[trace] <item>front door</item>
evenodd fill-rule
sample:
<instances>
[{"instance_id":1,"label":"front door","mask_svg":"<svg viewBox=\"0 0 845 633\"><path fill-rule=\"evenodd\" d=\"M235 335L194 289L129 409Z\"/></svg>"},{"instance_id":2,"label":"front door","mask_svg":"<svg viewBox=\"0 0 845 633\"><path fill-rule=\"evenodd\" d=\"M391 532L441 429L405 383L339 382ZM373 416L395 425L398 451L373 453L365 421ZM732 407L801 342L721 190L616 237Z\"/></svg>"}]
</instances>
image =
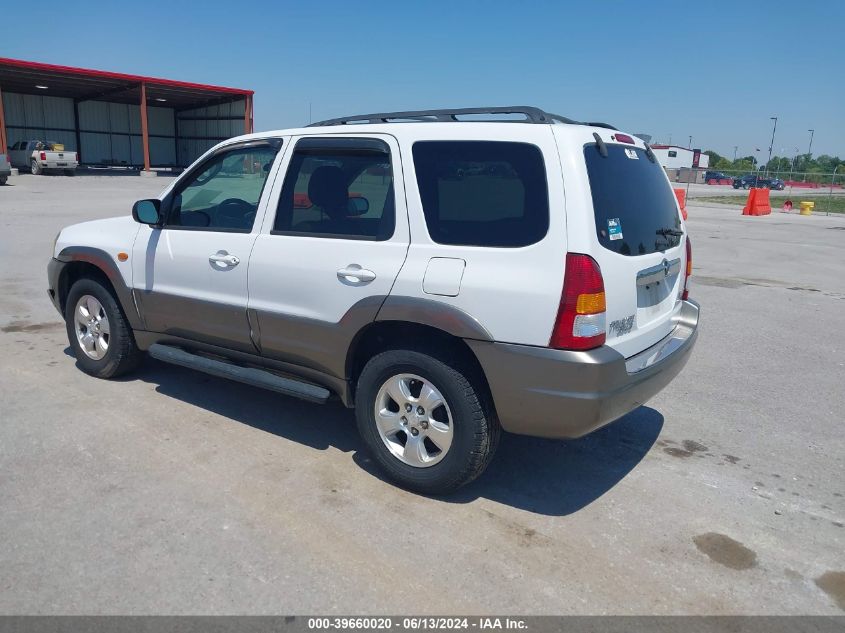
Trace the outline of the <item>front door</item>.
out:
<instances>
[{"instance_id":1,"label":"front door","mask_svg":"<svg viewBox=\"0 0 845 633\"><path fill-rule=\"evenodd\" d=\"M296 138L276 181L263 228L254 245L249 274L249 307L260 334L261 353L271 358L305 366L343 379L346 353L353 336L375 317L384 299L388 295L407 254L409 234L398 147L394 138L386 135L322 136Z\"/></svg>"},{"instance_id":2,"label":"front door","mask_svg":"<svg viewBox=\"0 0 845 633\"><path fill-rule=\"evenodd\" d=\"M223 148L215 153L177 182L161 203L166 220L160 228L142 227L133 249L133 284L138 305L148 330L245 351L255 351L246 312L249 256L260 226L270 186L266 187L278 149L278 143L256 142Z\"/></svg>"}]
</instances>

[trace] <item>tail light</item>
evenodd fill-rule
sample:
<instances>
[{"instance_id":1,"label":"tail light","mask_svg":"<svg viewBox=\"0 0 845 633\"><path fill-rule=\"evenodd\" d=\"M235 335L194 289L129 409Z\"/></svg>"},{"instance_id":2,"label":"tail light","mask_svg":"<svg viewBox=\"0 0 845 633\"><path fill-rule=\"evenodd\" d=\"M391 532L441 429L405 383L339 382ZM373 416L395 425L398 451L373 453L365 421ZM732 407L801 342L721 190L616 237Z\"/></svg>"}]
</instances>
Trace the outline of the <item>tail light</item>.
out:
<instances>
[{"instance_id":1,"label":"tail light","mask_svg":"<svg viewBox=\"0 0 845 633\"><path fill-rule=\"evenodd\" d=\"M576 350L588 350L603 345L606 339L606 301L603 280L598 263L586 254L567 253L564 283L559 309L549 344L552 348Z\"/></svg>"},{"instance_id":2,"label":"tail light","mask_svg":"<svg viewBox=\"0 0 845 633\"><path fill-rule=\"evenodd\" d=\"M687 300L689 296L689 282L692 272L692 251L691 242L689 237L687 234L686 241L686 263L683 292L681 296L682 300Z\"/></svg>"},{"instance_id":3,"label":"tail light","mask_svg":"<svg viewBox=\"0 0 845 633\"><path fill-rule=\"evenodd\" d=\"M617 142L623 143L634 144L634 141L632 137L626 134L617 133L613 136Z\"/></svg>"},{"instance_id":4,"label":"tail light","mask_svg":"<svg viewBox=\"0 0 845 633\"><path fill-rule=\"evenodd\" d=\"M43 152L43 150L40 154L40 159L41 161L45 161L47 160L46 156L46 152Z\"/></svg>"}]
</instances>

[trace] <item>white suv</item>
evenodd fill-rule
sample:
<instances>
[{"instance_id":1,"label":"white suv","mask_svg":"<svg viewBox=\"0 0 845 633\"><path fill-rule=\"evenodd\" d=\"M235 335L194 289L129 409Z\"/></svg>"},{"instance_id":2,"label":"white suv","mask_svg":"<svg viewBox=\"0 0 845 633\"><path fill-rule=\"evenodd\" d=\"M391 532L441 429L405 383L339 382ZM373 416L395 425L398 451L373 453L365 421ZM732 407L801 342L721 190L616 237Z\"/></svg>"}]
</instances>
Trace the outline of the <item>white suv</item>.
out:
<instances>
[{"instance_id":1,"label":"white suv","mask_svg":"<svg viewBox=\"0 0 845 633\"><path fill-rule=\"evenodd\" d=\"M58 235L48 272L50 296L67 323L68 336L81 370L100 378L113 378L135 367L143 350L158 359L321 403L335 397L355 411L360 434L376 461L401 486L427 493L444 493L478 477L492 458L501 431L569 439L589 433L647 402L683 368L696 339L699 309L686 295L691 266L690 244L670 183L647 144L606 124L577 122L527 106L376 114L327 121L304 128L249 135L225 141L207 152L157 199L138 201L129 216L69 226Z\"/></svg>"}]
</instances>

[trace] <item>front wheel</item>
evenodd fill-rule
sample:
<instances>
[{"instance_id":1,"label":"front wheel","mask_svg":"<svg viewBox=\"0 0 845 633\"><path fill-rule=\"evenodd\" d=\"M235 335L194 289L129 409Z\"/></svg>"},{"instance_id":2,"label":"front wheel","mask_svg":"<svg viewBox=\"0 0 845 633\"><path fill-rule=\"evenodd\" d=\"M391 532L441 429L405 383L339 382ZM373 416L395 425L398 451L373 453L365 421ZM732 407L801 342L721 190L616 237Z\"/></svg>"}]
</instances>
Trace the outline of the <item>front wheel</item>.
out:
<instances>
[{"instance_id":1,"label":"front wheel","mask_svg":"<svg viewBox=\"0 0 845 633\"><path fill-rule=\"evenodd\" d=\"M43 171L41 166L37 161L33 159L31 162L31 173L34 175L38 175L42 174Z\"/></svg>"},{"instance_id":2,"label":"front wheel","mask_svg":"<svg viewBox=\"0 0 845 633\"><path fill-rule=\"evenodd\" d=\"M113 378L129 372L137 366L141 357L141 352L137 347L130 327L119 305L109 289L95 279L80 279L71 286L66 302L65 313L66 328L70 345L78 361L78 365L85 373L100 378Z\"/></svg>"},{"instance_id":3,"label":"front wheel","mask_svg":"<svg viewBox=\"0 0 845 633\"><path fill-rule=\"evenodd\" d=\"M356 416L359 432L373 457L385 473L400 486L426 494L445 494L471 481L484 472L494 453L501 431L481 381L459 362L453 361L447 363L426 354L409 350L390 350L373 357L364 368L357 383L356 396Z\"/></svg>"},{"instance_id":4,"label":"front wheel","mask_svg":"<svg viewBox=\"0 0 845 633\"><path fill-rule=\"evenodd\" d=\"M8 177L4 175L5 176L0 176L0 186L2 186L6 184Z\"/></svg>"}]
</instances>

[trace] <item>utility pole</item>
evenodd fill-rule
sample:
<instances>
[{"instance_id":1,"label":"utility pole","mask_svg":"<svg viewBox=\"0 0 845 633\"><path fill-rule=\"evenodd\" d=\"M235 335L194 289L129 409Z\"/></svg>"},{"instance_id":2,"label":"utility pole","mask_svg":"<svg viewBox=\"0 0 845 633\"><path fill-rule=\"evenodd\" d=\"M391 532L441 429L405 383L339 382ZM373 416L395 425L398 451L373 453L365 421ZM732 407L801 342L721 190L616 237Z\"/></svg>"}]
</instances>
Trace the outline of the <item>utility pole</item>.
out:
<instances>
[{"instance_id":1,"label":"utility pole","mask_svg":"<svg viewBox=\"0 0 845 633\"><path fill-rule=\"evenodd\" d=\"M691 135L689 136L688 149L691 149L692 141L693 137Z\"/></svg>"},{"instance_id":2,"label":"utility pole","mask_svg":"<svg viewBox=\"0 0 845 633\"><path fill-rule=\"evenodd\" d=\"M769 164L771 161L774 142L777 122L778 118L777 116L769 118L774 121L772 138L769 149L768 157L768 161L766 167L767 169L766 173L768 177L769 171Z\"/></svg>"},{"instance_id":3,"label":"utility pole","mask_svg":"<svg viewBox=\"0 0 845 633\"><path fill-rule=\"evenodd\" d=\"M813 137L814 133L814 129L807 129L810 133L810 137L808 151L808 164L812 157L812 152L811 154ZM806 182L806 169L810 167L807 165L801 181Z\"/></svg>"},{"instance_id":4,"label":"utility pole","mask_svg":"<svg viewBox=\"0 0 845 633\"><path fill-rule=\"evenodd\" d=\"M734 152L733 161L735 164L737 157L738 146L734 146Z\"/></svg>"}]
</instances>

